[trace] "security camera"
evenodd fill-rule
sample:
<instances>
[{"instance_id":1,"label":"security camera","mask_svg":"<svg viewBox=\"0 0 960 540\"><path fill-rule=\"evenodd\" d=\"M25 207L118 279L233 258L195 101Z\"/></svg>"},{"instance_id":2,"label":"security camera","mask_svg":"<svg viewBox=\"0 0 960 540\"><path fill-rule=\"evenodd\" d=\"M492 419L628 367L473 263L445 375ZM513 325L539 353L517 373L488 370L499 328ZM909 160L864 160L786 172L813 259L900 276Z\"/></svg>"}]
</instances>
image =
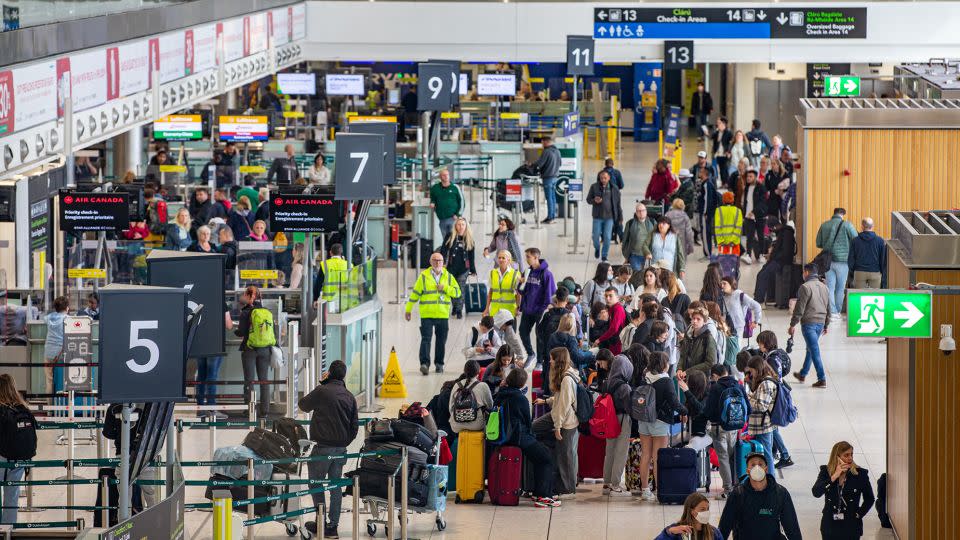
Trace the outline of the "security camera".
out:
<instances>
[{"instance_id":1,"label":"security camera","mask_svg":"<svg viewBox=\"0 0 960 540\"><path fill-rule=\"evenodd\" d=\"M952 336L952 325L948 324L942 324L940 329L941 337L939 344L939 349L946 355L951 355L956 349L956 343Z\"/></svg>"}]
</instances>

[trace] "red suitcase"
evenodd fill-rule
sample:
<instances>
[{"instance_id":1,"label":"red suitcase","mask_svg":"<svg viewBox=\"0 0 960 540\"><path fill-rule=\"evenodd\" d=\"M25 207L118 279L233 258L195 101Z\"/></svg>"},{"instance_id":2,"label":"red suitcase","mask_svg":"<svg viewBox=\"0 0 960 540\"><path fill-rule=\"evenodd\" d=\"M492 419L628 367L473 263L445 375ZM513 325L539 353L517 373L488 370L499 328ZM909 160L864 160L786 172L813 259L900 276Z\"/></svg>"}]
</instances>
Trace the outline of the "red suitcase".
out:
<instances>
[{"instance_id":1,"label":"red suitcase","mask_svg":"<svg viewBox=\"0 0 960 540\"><path fill-rule=\"evenodd\" d=\"M602 479L604 476L604 465L606 441L602 439L580 433L578 444L578 478L583 479L587 478L596 479Z\"/></svg>"},{"instance_id":2,"label":"red suitcase","mask_svg":"<svg viewBox=\"0 0 960 540\"><path fill-rule=\"evenodd\" d=\"M494 449L489 459L487 487L492 505L517 506L520 498L522 477L522 452L519 447L511 446L499 446Z\"/></svg>"},{"instance_id":3,"label":"red suitcase","mask_svg":"<svg viewBox=\"0 0 960 540\"><path fill-rule=\"evenodd\" d=\"M534 369L532 373L532 381L531 385L533 389L541 389L542 385L542 370L538 369Z\"/></svg>"}]
</instances>

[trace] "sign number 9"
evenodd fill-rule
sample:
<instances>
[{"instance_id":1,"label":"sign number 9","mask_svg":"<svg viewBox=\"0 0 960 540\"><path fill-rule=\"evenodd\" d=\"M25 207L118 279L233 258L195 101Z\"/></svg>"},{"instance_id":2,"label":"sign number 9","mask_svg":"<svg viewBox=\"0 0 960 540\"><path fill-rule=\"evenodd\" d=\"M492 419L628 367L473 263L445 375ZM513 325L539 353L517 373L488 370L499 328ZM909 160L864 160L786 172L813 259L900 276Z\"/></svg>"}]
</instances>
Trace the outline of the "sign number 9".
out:
<instances>
[{"instance_id":1,"label":"sign number 9","mask_svg":"<svg viewBox=\"0 0 960 540\"><path fill-rule=\"evenodd\" d=\"M158 320L150 320L148 321L130 321L129 347L131 350L138 347L142 347L147 349L149 353L149 359L145 364L141 364L131 357L126 363L127 367L133 372L141 374L147 373L153 370L159 362L159 349L156 341L148 338L141 338L139 334L141 330L154 330L158 329Z\"/></svg>"},{"instance_id":2,"label":"sign number 9","mask_svg":"<svg viewBox=\"0 0 960 540\"><path fill-rule=\"evenodd\" d=\"M428 88L432 93L431 99L437 99L442 89L442 81L440 77L434 77L429 78L427 84Z\"/></svg>"}]
</instances>

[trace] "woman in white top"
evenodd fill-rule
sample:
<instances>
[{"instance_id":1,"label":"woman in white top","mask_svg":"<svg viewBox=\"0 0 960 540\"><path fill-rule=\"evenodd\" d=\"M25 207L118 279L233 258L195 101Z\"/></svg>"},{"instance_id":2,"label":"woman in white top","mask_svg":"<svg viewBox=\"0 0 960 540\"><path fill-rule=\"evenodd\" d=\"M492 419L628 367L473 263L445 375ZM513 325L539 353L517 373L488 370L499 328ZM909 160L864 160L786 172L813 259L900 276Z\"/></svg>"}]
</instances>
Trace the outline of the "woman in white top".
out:
<instances>
[{"instance_id":1,"label":"woman in white top","mask_svg":"<svg viewBox=\"0 0 960 540\"><path fill-rule=\"evenodd\" d=\"M324 186L331 185L331 172L325 165L325 156L321 153L317 153L313 163L308 169L307 174L307 179L310 184L320 185Z\"/></svg>"},{"instance_id":2,"label":"woman in white top","mask_svg":"<svg viewBox=\"0 0 960 540\"><path fill-rule=\"evenodd\" d=\"M649 294L655 296L659 302L668 295L662 286L657 269L652 267L648 267L643 272L643 286L636 291L633 302L631 304L631 309L639 309L639 300L642 295Z\"/></svg>"},{"instance_id":3,"label":"woman in white top","mask_svg":"<svg viewBox=\"0 0 960 540\"><path fill-rule=\"evenodd\" d=\"M576 489L578 460L577 453L579 422L576 415L576 400L577 394L576 385L580 384L580 378L577 370L572 367L570 356L565 348L554 348L550 353L549 387L552 395L546 399L538 398L534 403L541 405L545 403L551 406L551 412L536 419L533 424L534 433L552 432L557 442L553 450L555 463L560 475L560 484L554 486L554 490L561 495L574 494Z\"/></svg>"},{"instance_id":4,"label":"woman in white top","mask_svg":"<svg viewBox=\"0 0 960 540\"><path fill-rule=\"evenodd\" d=\"M291 273L289 289L300 289L303 273L304 244L298 243L293 246Z\"/></svg>"},{"instance_id":5,"label":"woman in white top","mask_svg":"<svg viewBox=\"0 0 960 540\"><path fill-rule=\"evenodd\" d=\"M751 333L761 321L762 315L762 306L747 294L737 288L738 284L735 278L727 276L723 278L721 282L726 310L726 315L733 326L731 330L738 338L744 336L744 331L747 325L748 312L751 316L750 329Z\"/></svg>"},{"instance_id":6,"label":"woman in white top","mask_svg":"<svg viewBox=\"0 0 960 540\"><path fill-rule=\"evenodd\" d=\"M480 369L479 364L474 360L470 360L465 363L463 373L456 380L450 396L449 409L451 426L456 434L466 430L473 431L484 431L488 414L493 405L492 394L488 385L478 380L478 376ZM476 411L458 411L456 406L458 393L468 392L472 394L478 408ZM468 416L474 416L472 420L465 418Z\"/></svg>"},{"instance_id":7,"label":"woman in white top","mask_svg":"<svg viewBox=\"0 0 960 540\"><path fill-rule=\"evenodd\" d=\"M748 147L748 143L742 130L737 130L734 135L733 142L730 151L730 159L729 163L733 166L738 165L743 158L747 155L749 149Z\"/></svg>"},{"instance_id":8,"label":"woman in white top","mask_svg":"<svg viewBox=\"0 0 960 540\"><path fill-rule=\"evenodd\" d=\"M661 268L667 268L683 279L685 275L685 253L681 238L674 231L670 218L661 215L657 221L657 229L651 237L650 251L655 264Z\"/></svg>"}]
</instances>

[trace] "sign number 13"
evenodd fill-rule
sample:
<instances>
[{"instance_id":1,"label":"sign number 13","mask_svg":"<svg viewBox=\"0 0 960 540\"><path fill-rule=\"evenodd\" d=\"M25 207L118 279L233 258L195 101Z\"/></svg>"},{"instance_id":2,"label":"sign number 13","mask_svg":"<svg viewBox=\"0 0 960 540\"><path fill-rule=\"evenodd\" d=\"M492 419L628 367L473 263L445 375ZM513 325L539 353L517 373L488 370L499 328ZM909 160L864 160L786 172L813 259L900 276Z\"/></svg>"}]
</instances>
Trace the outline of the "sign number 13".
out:
<instances>
[{"instance_id":1,"label":"sign number 13","mask_svg":"<svg viewBox=\"0 0 960 540\"><path fill-rule=\"evenodd\" d=\"M667 49L667 52L670 56L670 62L673 64L686 64L690 62L690 51L688 47L684 46L678 47L674 46Z\"/></svg>"}]
</instances>

